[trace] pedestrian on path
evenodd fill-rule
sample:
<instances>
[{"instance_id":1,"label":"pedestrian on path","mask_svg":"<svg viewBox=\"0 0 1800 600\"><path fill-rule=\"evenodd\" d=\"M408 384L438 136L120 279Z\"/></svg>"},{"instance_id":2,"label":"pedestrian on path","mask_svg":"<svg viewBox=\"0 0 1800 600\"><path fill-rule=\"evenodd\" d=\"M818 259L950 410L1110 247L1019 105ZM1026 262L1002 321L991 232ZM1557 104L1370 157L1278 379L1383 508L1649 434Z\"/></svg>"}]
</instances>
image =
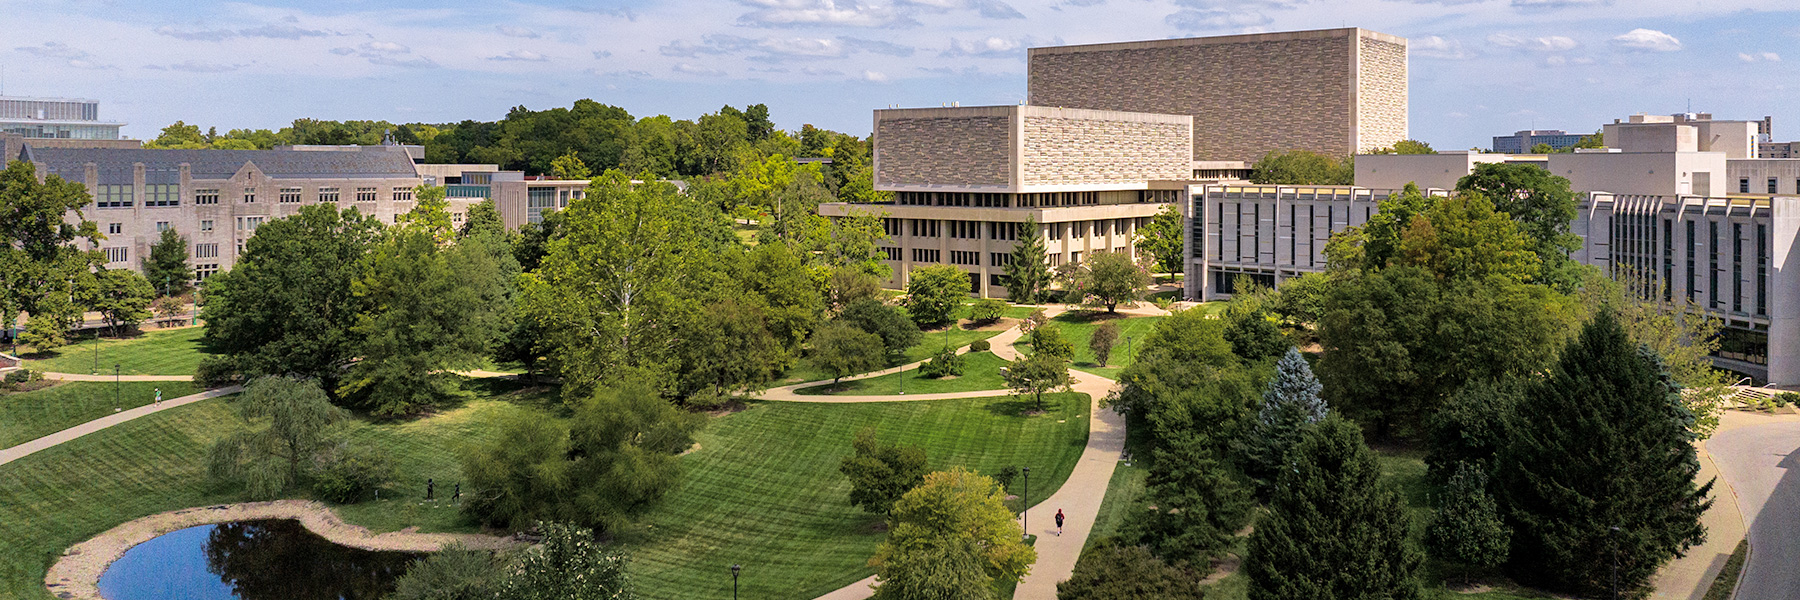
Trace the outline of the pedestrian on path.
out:
<instances>
[{"instance_id":1,"label":"pedestrian on path","mask_svg":"<svg viewBox=\"0 0 1800 600\"><path fill-rule=\"evenodd\" d=\"M1058 529L1057 534L1058 536L1062 535L1065 517L1062 510L1059 508L1055 516L1055 522Z\"/></svg>"},{"instance_id":2,"label":"pedestrian on path","mask_svg":"<svg viewBox=\"0 0 1800 600\"><path fill-rule=\"evenodd\" d=\"M155 389L155 394L154 405L160 405L162 398L162 393L159 387Z\"/></svg>"}]
</instances>

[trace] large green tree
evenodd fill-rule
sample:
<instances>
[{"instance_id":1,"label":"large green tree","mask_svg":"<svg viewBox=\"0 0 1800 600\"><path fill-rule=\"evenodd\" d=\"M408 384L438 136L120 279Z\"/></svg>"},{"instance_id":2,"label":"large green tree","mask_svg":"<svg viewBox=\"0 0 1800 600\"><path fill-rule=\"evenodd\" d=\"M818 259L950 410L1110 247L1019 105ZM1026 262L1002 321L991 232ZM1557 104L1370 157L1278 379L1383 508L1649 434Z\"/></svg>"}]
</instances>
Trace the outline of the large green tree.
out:
<instances>
[{"instance_id":1,"label":"large green tree","mask_svg":"<svg viewBox=\"0 0 1800 600\"><path fill-rule=\"evenodd\" d=\"M236 405L238 416L251 426L264 425L244 430L215 442L211 449L208 470L211 478L243 486L248 496L259 499L273 497L300 480L303 466L330 441L328 428L348 417L345 413L332 405L316 381L279 377L261 377L250 382Z\"/></svg>"},{"instance_id":2,"label":"large green tree","mask_svg":"<svg viewBox=\"0 0 1800 600\"><path fill-rule=\"evenodd\" d=\"M1699 466L1679 388L1654 354L1632 341L1610 311L1602 311L1584 326L1578 338L1567 345L1545 379L1535 383L1516 408L1518 424L1500 455L1496 486L1505 521L1514 532L1507 570L1521 582L1570 593L1599 596L1609 589L1615 562L1620 590L1641 590L1664 563L1705 539L1706 531L1699 518L1711 505L1712 483L1698 484Z\"/></svg>"},{"instance_id":3,"label":"large green tree","mask_svg":"<svg viewBox=\"0 0 1800 600\"><path fill-rule=\"evenodd\" d=\"M1035 304L1046 300L1051 280L1045 243L1041 228L1033 217L1028 217L1026 221L1018 225L1017 240L1010 254L1010 261L1003 267L1009 296L1013 302L1021 304Z\"/></svg>"},{"instance_id":4,"label":"large green tree","mask_svg":"<svg viewBox=\"0 0 1800 600\"><path fill-rule=\"evenodd\" d=\"M610 549L596 541L593 530L558 522L545 522L537 526L543 541L522 554L515 566L505 570L507 577L500 583L499 600L594 599L619 600L636 600L637 596L628 569L628 559L616 549Z\"/></svg>"},{"instance_id":5,"label":"large green tree","mask_svg":"<svg viewBox=\"0 0 1800 600\"><path fill-rule=\"evenodd\" d=\"M1255 505L1248 488L1199 439L1189 438L1163 448L1156 449L1142 500L1128 519L1121 537L1128 541L1146 546L1158 557L1173 564L1181 564L1201 574L1210 573L1212 560L1223 556L1232 546L1238 532L1249 524Z\"/></svg>"},{"instance_id":6,"label":"large green tree","mask_svg":"<svg viewBox=\"0 0 1800 600\"><path fill-rule=\"evenodd\" d=\"M1171 565L1155 556L1144 546L1116 543L1105 538L1084 551L1069 580L1057 583L1058 600L1202 600L1204 593L1199 576L1190 570Z\"/></svg>"},{"instance_id":7,"label":"large green tree","mask_svg":"<svg viewBox=\"0 0 1800 600\"><path fill-rule=\"evenodd\" d=\"M743 295L722 298L707 305L694 322L685 326L686 332L677 343L683 379L680 391L682 395L706 404L727 399L734 394L747 394L763 389L788 363L797 350L788 348L774 332L768 309L754 296Z\"/></svg>"},{"instance_id":8,"label":"large green tree","mask_svg":"<svg viewBox=\"0 0 1800 600\"><path fill-rule=\"evenodd\" d=\"M1031 356L1017 358L1002 369L1002 378L1007 387L1020 395L1031 395L1038 410L1043 410L1042 394L1067 388L1073 383L1069 371L1070 359L1050 353L1038 353Z\"/></svg>"},{"instance_id":9,"label":"large green tree","mask_svg":"<svg viewBox=\"0 0 1800 600\"><path fill-rule=\"evenodd\" d=\"M1314 376L1309 365L1297 349L1290 347L1276 365L1275 375L1264 392L1254 425L1242 440L1245 471L1258 482L1259 490L1265 494L1272 490L1287 459L1288 452L1301 438L1306 427L1323 420L1327 415L1328 409L1320 394L1322 386Z\"/></svg>"},{"instance_id":10,"label":"large green tree","mask_svg":"<svg viewBox=\"0 0 1800 600\"><path fill-rule=\"evenodd\" d=\"M188 292L191 288L190 283L195 274L187 261L188 254L187 239L179 234L174 228L162 230L158 242L152 245L149 257L142 260L142 268L144 276L155 288L159 296L179 296Z\"/></svg>"},{"instance_id":11,"label":"large green tree","mask_svg":"<svg viewBox=\"0 0 1800 600\"><path fill-rule=\"evenodd\" d=\"M1294 449L1271 498L1268 515L1259 521L1250 538L1243 571L1248 577L1250 600L1301 600L1382 598L1400 600L1421 598L1423 593L1417 575L1423 557L1408 538L1410 522L1400 494L1382 479L1382 469L1356 426L1334 415L1312 427Z\"/></svg>"},{"instance_id":12,"label":"large green tree","mask_svg":"<svg viewBox=\"0 0 1800 600\"><path fill-rule=\"evenodd\" d=\"M833 377L834 384L846 376L879 368L885 364L887 353L881 337L864 331L849 323L842 321L834 321L815 330L811 339L812 350L811 355L813 364Z\"/></svg>"},{"instance_id":13,"label":"large green tree","mask_svg":"<svg viewBox=\"0 0 1800 600\"><path fill-rule=\"evenodd\" d=\"M911 272L907 283L905 305L912 319L922 327L947 324L953 322L964 298L970 293L971 283L968 275L959 268L949 265L931 265L916 268Z\"/></svg>"},{"instance_id":14,"label":"large green tree","mask_svg":"<svg viewBox=\"0 0 1800 600\"><path fill-rule=\"evenodd\" d=\"M1159 273L1178 273L1184 271L1185 249L1185 238L1182 226L1183 221L1176 204L1165 207L1154 216L1149 225L1138 229L1136 248L1154 258L1154 264Z\"/></svg>"},{"instance_id":15,"label":"large green tree","mask_svg":"<svg viewBox=\"0 0 1800 600\"><path fill-rule=\"evenodd\" d=\"M839 322L847 323L865 332L878 335L888 355L899 355L920 342L922 335L917 325L899 308L886 304L875 298L867 298L853 302L845 307L838 318Z\"/></svg>"},{"instance_id":16,"label":"large green tree","mask_svg":"<svg viewBox=\"0 0 1800 600\"><path fill-rule=\"evenodd\" d=\"M1077 266L1071 280L1072 287L1068 289L1072 301L1077 298L1085 306L1102 307L1112 314L1121 304L1130 307L1144 298L1148 288L1153 281L1148 271L1124 252L1096 252Z\"/></svg>"},{"instance_id":17,"label":"large green tree","mask_svg":"<svg viewBox=\"0 0 1800 600\"><path fill-rule=\"evenodd\" d=\"M906 493L921 484L929 469L925 452L921 447L877 440L874 428L865 428L858 431L852 443L852 453L841 461L839 469L851 482L850 503L874 514L887 515L892 512L894 504Z\"/></svg>"},{"instance_id":18,"label":"large green tree","mask_svg":"<svg viewBox=\"0 0 1800 600\"><path fill-rule=\"evenodd\" d=\"M368 303L353 290L353 283L362 273L364 255L381 240L382 224L371 215L364 215L353 208L340 211L332 203L303 206L297 214L263 224L248 242L234 269L208 278L202 315L207 341L234 359L237 366L251 374L289 374L318 379L327 391L336 390L346 367L362 354L363 339L352 332Z\"/></svg>"},{"instance_id":19,"label":"large green tree","mask_svg":"<svg viewBox=\"0 0 1800 600\"><path fill-rule=\"evenodd\" d=\"M0 174L0 331L14 327L21 312L52 317L37 325L50 337L60 339L68 318L78 320L81 309L71 302L73 279L105 263L98 250L81 251L72 243L82 238L90 248L97 248L102 237L95 223L86 219L80 210L92 201L84 185L48 174L40 184L33 163L14 160ZM71 213L77 217L73 222L65 216Z\"/></svg>"},{"instance_id":20,"label":"large green tree","mask_svg":"<svg viewBox=\"0 0 1800 600\"><path fill-rule=\"evenodd\" d=\"M126 269L109 269L96 272L93 276L94 286L87 308L99 312L115 336L121 335L123 328L131 328L151 317L149 307L156 295L149 281L134 271Z\"/></svg>"},{"instance_id":21,"label":"large green tree","mask_svg":"<svg viewBox=\"0 0 1800 600\"><path fill-rule=\"evenodd\" d=\"M905 494L894 506L889 521L889 534L869 563L876 569L875 599L924 600L934 598L985 600L995 598L994 581L1016 581L1025 575L1036 558L1036 551L1023 542L1023 531L1003 502L1005 492L990 478L957 468L950 471L927 474L922 484Z\"/></svg>"},{"instance_id":22,"label":"large green tree","mask_svg":"<svg viewBox=\"0 0 1800 600\"><path fill-rule=\"evenodd\" d=\"M1354 167L1348 159L1341 161L1333 157L1304 150L1293 150L1285 152L1271 151L1252 165L1251 182L1259 184L1305 185L1351 185L1354 181Z\"/></svg>"},{"instance_id":23,"label":"large green tree","mask_svg":"<svg viewBox=\"0 0 1800 600\"><path fill-rule=\"evenodd\" d=\"M1524 233L1534 241L1533 248L1541 260L1540 281L1553 284L1566 291L1572 291L1576 281L1575 269L1578 265L1571 260L1570 253L1579 248L1581 239L1570 231L1571 222L1577 215L1577 194L1571 190L1570 181L1535 164L1519 163L1482 163L1458 181L1456 188L1459 192L1475 192L1491 200L1498 211L1509 215L1520 223Z\"/></svg>"}]
</instances>

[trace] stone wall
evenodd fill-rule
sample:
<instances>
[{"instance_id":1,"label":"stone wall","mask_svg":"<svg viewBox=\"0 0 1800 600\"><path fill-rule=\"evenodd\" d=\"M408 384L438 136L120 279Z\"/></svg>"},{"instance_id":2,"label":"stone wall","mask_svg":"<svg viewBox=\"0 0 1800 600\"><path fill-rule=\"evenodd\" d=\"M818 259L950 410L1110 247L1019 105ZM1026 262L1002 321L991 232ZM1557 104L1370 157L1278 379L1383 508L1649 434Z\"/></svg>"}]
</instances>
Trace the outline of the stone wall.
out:
<instances>
[{"instance_id":1,"label":"stone wall","mask_svg":"<svg viewBox=\"0 0 1800 600\"><path fill-rule=\"evenodd\" d=\"M999 107L993 114L967 114L974 111L967 109L956 112L965 114L935 116L896 116L889 118L878 118L875 129L876 181L877 185L1006 186L1011 184L1011 150L1014 140L1009 107Z\"/></svg>"},{"instance_id":2,"label":"stone wall","mask_svg":"<svg viewBox=\"0 0 1800 600\"><path fill-rule=\"evenodd\" d=\"M1023 117L1022 185L1136 184L1152 180L1186 180L1191 174L1190 125L1174 121L1120 120L1027 115Z\"/></svg>"},{"instance_id":3,"label":"stone wall","mask_svg":"<svg viewBox=\"0 0 1800 600\"><path fill-rule=\"evenodd\" d=\"M1389 147L1408 138L1408 66L1407 47L1403 44L1366 37L1360 40L1358 88L1357 125L1359 152Z\"/></svg>"}]
</instances>

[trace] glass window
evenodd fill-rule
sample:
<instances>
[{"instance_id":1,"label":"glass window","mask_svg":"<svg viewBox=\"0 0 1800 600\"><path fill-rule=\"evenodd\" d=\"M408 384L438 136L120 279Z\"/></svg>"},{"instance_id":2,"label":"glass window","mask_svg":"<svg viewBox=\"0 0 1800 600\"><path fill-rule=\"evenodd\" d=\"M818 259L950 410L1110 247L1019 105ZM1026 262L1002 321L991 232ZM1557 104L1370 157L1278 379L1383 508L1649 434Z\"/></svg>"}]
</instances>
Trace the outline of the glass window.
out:
<instances>
[{"instance_id":1,"label":"glass window","mask_svg":"<svg viewBox=\"0 0 1800 600\"><path fill-rule=\"evenodd\" d=\"M556 188L551 187L530 187L527 194L527 218L529 223L542 223L542 212L546 209L555 209L557 200Z\"/></svg>"},{"instance_id":2,"label":"glass window","mask_svg":"<svg viewBox=\"0 0 1800 600\"><path fill-rule=\"evenodd\" d=\"M355 202L375 202L377 199L377 188L371 187L359 187L356 192Z\"/></svg>"},{"instance_id":3,"label":"glass window","mask_svg":"<svg viewBox=\"0 0 1800 600\"><path fill-rule=\"evenodd\" d=\"M154 224L156 229L159 234L172 228L171 222L165 221L159 221Z\"/></svg>"},{"instance_id":4,"label":"glass window","mask_svg":"<svg viewBox=\"0 0 1800 600\"><path fill-rule=\"evenodd\" d=\"M146 198L145 207L172 207L179 206L179 184L146 184Z\"/></svg>"},{"instance_id":5,"label":"glass window","mask_svg":"<svg viewBox=\"0 0 1800 600\"><path fill-rule=\"evenodd\" d=\"M210 220L201 220L199 226L200 231L205 232L209 232L214 230L214 221Z\"/></svg>"},{"instance_id":6,"label":"glass window","mask_svg":"<svg viewBox=\"0 0 1800 600\"><path fill-rule=\"evenodd\" d=\"M124 185L97 185L96 208L125 208L134 206L134 188L131 184Z\"/></svg>"},{"instance_id":7,"label":"glass window","mask_svg":"<svg viewBox=\"0 0 1800 600\"><path fill-rule=\"evenodd\" d=\"M339 201L340 197L340 190L336 187L319 188L318 195L318 201L322 203L335 203Z\"/></svg>"},{"instance_id":8,"label":"glass window","mask_svg":"<svg viewBox=\"0 0 1800 600\"><path fill-rule=\"evenodd\" d=\"M127 262L129 257L129 247L111 247L103 249L108 263L114 263Z\"/></svg>"},{"instance_id":9,"label":"glass window","mask_svg":"<svg viewBox=\"0 0 1800 600\"><path fill-rule=\"evenodd\" d=\"M256 194L254 188L245 188L242 199L244 203L256 203Z\"/></svg>"},{"instance_id":10,"label":"glass window","mask_svg":"<svg viewBox=\"0 0 1800 600\"><path fill-rule=\"evenodd\" d=\"M218 189L199 189L195 191L194 204L215 205L219 203L219 198L220 194Z\"/></svg>"},{"instance_id":11,"label":"glass window","mask_svg":"<svg viewBox=\"0 0 1800 600\"><path fill-rule=\"evenodd\" d=\"M122 233L122 223L108 223L108 235L117 235Z\"/></svg>"},{"instance_id":12,"label":"glass window","mask_svg":"<svg viewBox=\"0 0 1800 600\"><path fill-rule=\"evenodd\" d=\"M412 188L394 187L392 190L392 200L396 202L408 202L413 200L413 192Z\"/></svg>"},{"instance_id":13,"label":"glass window","mask_svg":"<svg viewBox=\"0 0 1800 600\"><path fill-rule=\"evenodd\" d=\"M280 188L278 198L279 203L301 203L302 192L301 188Z\"/></svg>"}]
</instances>

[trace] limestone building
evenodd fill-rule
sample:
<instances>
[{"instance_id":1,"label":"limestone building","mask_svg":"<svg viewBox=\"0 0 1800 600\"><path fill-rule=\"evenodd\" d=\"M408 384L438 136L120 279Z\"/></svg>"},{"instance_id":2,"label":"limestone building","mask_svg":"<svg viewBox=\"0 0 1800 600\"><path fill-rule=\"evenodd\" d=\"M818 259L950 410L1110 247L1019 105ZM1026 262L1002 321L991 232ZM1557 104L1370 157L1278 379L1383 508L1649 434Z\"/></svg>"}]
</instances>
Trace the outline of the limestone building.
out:
<instances>
[{"instance_id":1,"label":"limestone building","mask_svg":"<svg viewBox=\"0 0 1800 600\"><path fill-rule=\"evenodd\" d=\"M1029 105L1191 115L1194 126L1193 159L1223 169L1228 162L1246 166L1273 150L1307 150L1341 157L1390 146L1408 137L1407 39L1355 28L1031 48L1028 54Z\"/></svg>"}]
</instances>

